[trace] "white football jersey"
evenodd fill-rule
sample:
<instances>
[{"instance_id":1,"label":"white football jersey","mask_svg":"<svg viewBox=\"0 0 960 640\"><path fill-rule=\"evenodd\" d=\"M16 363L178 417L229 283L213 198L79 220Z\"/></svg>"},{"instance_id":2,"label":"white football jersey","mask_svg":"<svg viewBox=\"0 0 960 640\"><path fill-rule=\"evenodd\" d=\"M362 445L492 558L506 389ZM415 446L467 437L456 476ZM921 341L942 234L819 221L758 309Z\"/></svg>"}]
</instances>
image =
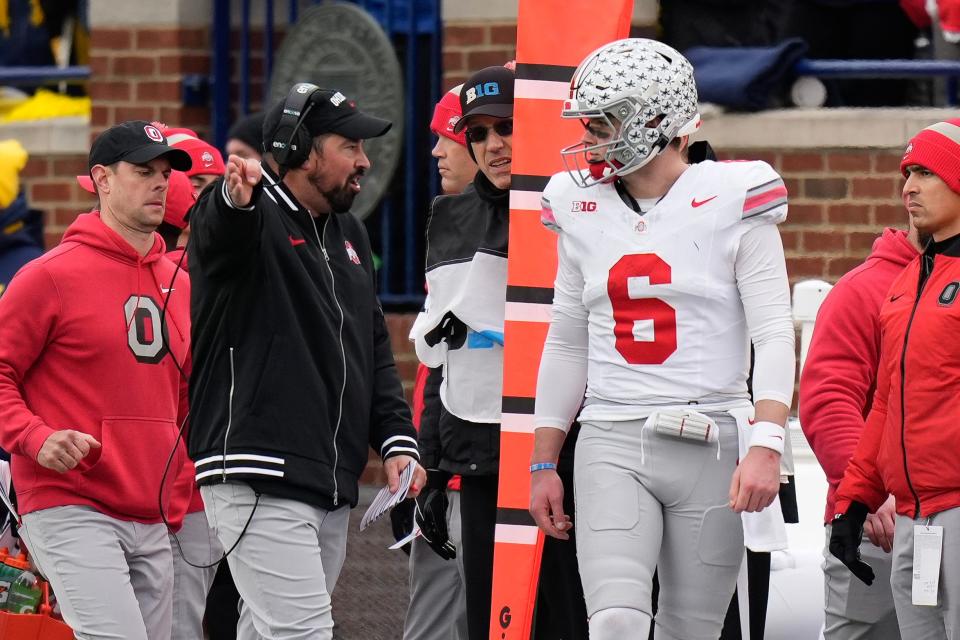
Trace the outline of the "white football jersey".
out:
<instances>
[{"instance_id":1,"label":"white football jersey","mask_svg":"<svg viewBox=\"0 0 960 640\"><path fill-rule=\"evenodd\" d=\"M586 311L589 337L586 400L581 420L612 420L636 418L638 407L683 406L694 402L705 408L726 408L746 403L750 340L734 266L741 237L754 226L781 223L787 214L787 192L781 177L765 162L703 162L690 166L656 205L641 216L623 201L611 183L581 189L564 173L554 175L544 191L543 223L558 231L575 289Z\"/></svg>"}]
</instances>

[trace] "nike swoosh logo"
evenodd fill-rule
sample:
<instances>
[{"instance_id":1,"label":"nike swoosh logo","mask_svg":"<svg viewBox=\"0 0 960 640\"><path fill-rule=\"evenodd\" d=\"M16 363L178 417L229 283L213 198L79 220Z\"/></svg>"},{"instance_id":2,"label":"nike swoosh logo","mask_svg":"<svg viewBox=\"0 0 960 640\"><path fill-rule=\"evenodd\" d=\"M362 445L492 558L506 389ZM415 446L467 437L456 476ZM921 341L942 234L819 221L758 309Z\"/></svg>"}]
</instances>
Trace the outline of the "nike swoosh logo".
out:
<instances>
[{"instance_id":1,"label":"nike swoosh logo","mask_svg":"<svg viewBox=\"0 0 960 640\"><path fill-rule=\"evenodd\" d=\"M175 291L175 288L167 288L161 287L161 292L162 294L166 294L170 292Z\"/></svg>"},{"instance_id":2,"label":"nike swoosh logo","mask_svg":"<svg viewBox=\"0 0 960 640\"><path fill-rule=\"evenodd\" d=\"M697 201L694 197L691 202L691 207L695 208L699 207L711 201L717 197L717 195L711 197L701 201Z\"/></svg>"},{"instance_id":3,"label":"nike swoosh logo","mask_svg":"<svg viewBox=\"0 0 960 640\"><path fill-rule=\"evenodd\" d=\"M291 245L295 247L296 246L301 245L306 243L306 240L301 238L295 238L291 235L290 234L289 238Z\"/></svg>"},{"instance_id":4,"label":"nike swoosh logo","mask_svg":"<svg viewBox=\"0 0 960 640\"><path fill-rule=\"evenodd\" d=\"M901 294L891 296L890 298L890 302L894 302L895 301L904 295L904 294L901 293Z\"/></svg>"}]
</instances>

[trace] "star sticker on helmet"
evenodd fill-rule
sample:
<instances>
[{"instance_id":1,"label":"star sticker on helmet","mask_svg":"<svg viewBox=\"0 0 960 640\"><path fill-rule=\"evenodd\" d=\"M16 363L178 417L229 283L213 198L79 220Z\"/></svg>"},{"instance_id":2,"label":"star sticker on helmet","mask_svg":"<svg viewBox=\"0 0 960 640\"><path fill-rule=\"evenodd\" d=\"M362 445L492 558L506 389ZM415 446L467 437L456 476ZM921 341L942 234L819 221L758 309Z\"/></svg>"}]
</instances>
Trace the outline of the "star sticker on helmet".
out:
<instances>
[{"instance_id":1,"label":"star sticker on helmet","mask_svg":"<svg viewBox=\"0 0 960 640\"><path fill-rule=\"evenodd\" d=\"M595 118L598 110L623 123L608 136L593 143L591 153L599 157L618 160L622 167L611 166L601 175L592 176L597 180L609 179L612 174L620 175L646 163L664 149L667 142L679 135L686 135L695 129L698 121L696 88L694 82L692 65L679 53L664 43L640 38L628 38L606 45L583 61L575 73L576 83L570 101L563 111L564 118ZM564 150L565 161L577 154L583 155L583 140L580 145L574 145ZM591 180L580 168L570 172L575 181L584 178ZM657 126L646 126L655 121Z\"/></svg>"}]
</instances>

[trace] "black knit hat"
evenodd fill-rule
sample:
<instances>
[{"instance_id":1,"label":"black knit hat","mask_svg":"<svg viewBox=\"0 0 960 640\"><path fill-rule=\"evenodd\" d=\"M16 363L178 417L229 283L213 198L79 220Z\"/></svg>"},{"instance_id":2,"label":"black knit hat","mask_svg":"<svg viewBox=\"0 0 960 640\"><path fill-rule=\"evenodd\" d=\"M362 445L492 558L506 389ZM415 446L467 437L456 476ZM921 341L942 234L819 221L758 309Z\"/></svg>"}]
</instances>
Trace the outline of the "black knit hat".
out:
<instances>
[{"instance_id":1,"label":"black knit hat","mask_svg":"<svg viewBox=\"0 0 960 640\"><path fill-rule=\"evenodd\" d=\"M257 112L246 116L234 123L229 130L227 139L237 139L254 149L259 153L263 153L262 140L262 134L263 124L265 116L265 112Z\"/></svg>"}]
</instances>

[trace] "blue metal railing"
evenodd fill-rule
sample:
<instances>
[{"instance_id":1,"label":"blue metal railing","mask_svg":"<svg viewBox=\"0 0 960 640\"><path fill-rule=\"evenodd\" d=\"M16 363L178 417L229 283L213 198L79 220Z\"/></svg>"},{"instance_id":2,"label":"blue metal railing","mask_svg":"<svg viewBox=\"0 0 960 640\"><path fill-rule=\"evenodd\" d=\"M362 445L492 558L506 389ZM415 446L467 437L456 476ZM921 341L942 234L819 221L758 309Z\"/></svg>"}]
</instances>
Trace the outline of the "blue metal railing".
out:
<instances>
[{"instance_id":1,"label":"blue metal railing","mask_svg":"<svg viewBox=\"0 0 960 640\"><path fill-rule=\"evenodd\" d=\"M427 129L433 106L440 97L442 52L441 0L346 0L369 12L393 41L403 73L404 93L404 137L400 163L389 189L379 206L366 220L374 249L381 258L379 295L384 304L407 307L418 306L423 300L423 224L429 204L438 191L438 177L430 153L432 140ZM251 0L239 0L239 47L231 50L231 11L237 3L230 0L214 0L212 91L213 143L223 149L231 119L231 107L236 107L239 116L249 113L251 104ZM274 0L264 0L263 104L267 104L274 53ZM236 59L239 72L236 104L231 99L231 58ZM289 25L296 22L300 8L299 0L287 0L287 18Z\"/></svg>"},{"instance_id":2,"label":"blue metal railing","mask_svg":"<svg viewBox=\"0 0 960 640\"><path fill-rule=\"evenodd\" d=\"M940 60L907 60L895 59L881 60L801 59L795 65L793 70L797 75L814 76L822 78L886 78L931 77L941 76L947 78L947 100L949 106L957 106L957 86L960 75L960 61Z\"/></svg>"},{"instance_id":3,"label":"blue metal railing","mask_svg":"<svg viewBox=\"0 0 960 640\"><path fill-rule=\"evenodd\" d=\"M69 80L87 80L90 76L90 68L86 66L71 66L62 68L50 66L9 66L0 68L0 85L30 85L53 84Z\"/></svg>"}]
</instances>

